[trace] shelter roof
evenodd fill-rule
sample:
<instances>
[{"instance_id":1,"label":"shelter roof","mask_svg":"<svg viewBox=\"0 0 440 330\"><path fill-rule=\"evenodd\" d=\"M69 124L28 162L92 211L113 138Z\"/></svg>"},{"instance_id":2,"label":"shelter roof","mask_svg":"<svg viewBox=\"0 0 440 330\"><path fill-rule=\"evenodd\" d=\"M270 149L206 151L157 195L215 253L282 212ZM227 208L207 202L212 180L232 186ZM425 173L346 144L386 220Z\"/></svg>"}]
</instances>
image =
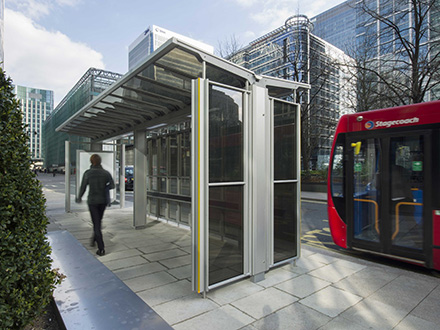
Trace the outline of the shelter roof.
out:
<instances>
[{"instance_id":1,"label":"shelter roof","mask_svg":"<svg viewBox=\"0 0 440 330\"><path fill-rule=\"evenodd\" d=\"M88 137L95 141L100 141L124 135L138 129L147 129L164 123L169 124L180 121L191 114L191 80L199 78L206 78L212 81L234 87L246 89L252 84L256 84L266 87L270 96L277 97L288 95L298 88L311 88L307 84L266 76L259 76L251 71L211 54L205 52L177 39L172 38L153 53L142 63L125 75L63 123L55 130L71 134Z\"/></svg>"}]
</instances>

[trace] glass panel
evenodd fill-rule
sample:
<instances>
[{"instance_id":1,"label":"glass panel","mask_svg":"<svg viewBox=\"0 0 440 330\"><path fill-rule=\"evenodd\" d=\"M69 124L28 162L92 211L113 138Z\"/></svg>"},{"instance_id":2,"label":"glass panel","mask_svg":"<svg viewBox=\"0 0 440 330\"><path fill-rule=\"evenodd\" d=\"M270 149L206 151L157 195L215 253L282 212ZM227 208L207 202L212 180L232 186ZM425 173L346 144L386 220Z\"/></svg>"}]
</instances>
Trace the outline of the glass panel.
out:
<instances>
[{"instance_id":1,"label":"glass panel","mask_svg":"<svg viewBox=\"0 0 440 330\"><path fill-rule=\"evenodd\" d=\"M160 211L159 216L166 218L167 216L167 200L163 199L158 199L158 200L160 207Z\"/></svg>"},{"instance_id":2,"label":"glass panel","mask_svg":"<svg viewBox=\"0 0 440 330\"><path fill-rule=\"evenodd\" d=\"M170 135L170 164L169 175L172 176L177 176L178 174L178 152L177 141L177 137L176 135L172 135L171 137Z\"/></svg>"},{"instance_id":3,"label":"glass panel","mask_svg":"<svg viewBox=\"0 0 440 330\"><path fill-rule=\"evenodd\" d=\"M156 216L157 214L157 199L155 198L148 198L150 213L152 216Z\"/></svg>"},{"instance_id":4,"label":"glass panel","mask_svg":"<svg viewBox=\"0 0 440 330\"><path fill-rule=\"evenodd\" d=\"M423 204L424 176L423 151L424 143L423 136L417 136L415 137L400 137L391 139L390 156L390 178L391 204L390 208L392 223L392 244L400 246L418 249L423 249Z\"/></svg>"},{"instance_id":5,"label":"glass panel","mask_svg":"<svg viewBox=\"0 0 440 330\"><path fill-rule=\"evenodd\" d=\"M294 105L282 102L275 101L274 104L274 169L274 176L275 180L281 180L296 179L296 167L295 169L296 161L296 152L295 124L296 108Z\"/></svg>"},{"instance_id":6,"label":"glass panel","mask_svg":"<svg viewBox=\"0 0 440 330\"><path fill-rule=\"evenodd\" d=\"M191 204L187 203L180 203L180 220L181 222L186 224L190 224L191 210Z\"/></svg>"},{"instance_id":7,"label":"glass panel","mask_svg":"<svg viewBox=\"0 0 440 330\"><path fill-rule=\"evenodd\" d=\"M242 111L243 93L216 86L210 86L209 101L209 182L220 182L243 181L243 116Z\"/></svg>"},{"instance_id":8,"label":"glass panel","mask_svg":"<svg viewBox=\"0 0 440 330\"><path fill-rule=\"evenodd\" d=\"M296 212L297 206L295 202L297 200L296 191L296 183L281 183L279 184L275 184L274 189L274 261L275 263L297 256L297 244L296 237L297 219Z\"/></svg>"},{"instance_id":9,"label":"glass panel","mask_svg":"<svg viewBox=\"0 0 440 330\"><path fill-rule=\"evenodd\" d=\"M379 195L380 191L378 185L378 176L380 172L380 151L379 142L377 139L359 140L352 144L354 159L354 203L354 237L358 239L377 242L379 241L380 224L379 211Z\"/></svg>"},{"instance_id":10,"label":"glass panel","mask_svg":"<svg viewBox=\"0 0 440 330\"><path fill-rule=\"evenodd\" d=\"M169 179L170 181L170 193L173 194L178 194L178 189L177 185L178 179L176 178L171 178Z\"/></svg>"},{"instance_id":11,"label":"glass panel","mask_svg":"<svg viewBox=\"0 0 440 330\"><path fill-rule=\"evenodd\" d=\"M159 177L160 188L160 192L162 192L166 193L167 191L167 178L163 177L161 177L160 179Z\"/></svg>"},{"instance_id":12,"label":"glass panel","mask_svg":"<svg viewBox=\"0 0 440 330\"><path fill-rule=\"evenodd\" d=\"M183 134L182 132L181 153L182 160L181 163L181 176L186 177L190 177L191 173L191 133L189 132L184 132Z\"/></svg>"},{"instance_id":13,"label":"glass panel","mask_svg":"<svg viewBox=\"0 0 440 330\"><path fill-rule=\"evenodd\" d=\"M150 174L154 175L158 175L158 159L157 155L158 151L157 144L157 140L152 140L151 151L151 172Z\"/></svg>"},{"instance_id":14,"label":"glass panel","mask_svg":"<svg viewBox=\"0 0 440 330\"><path fill-rule=\"evenodd\" d=\"M160 150L160 174L161 176L165 176L168 175L168 156L167 139L168 138L164 137L159 141L161 141Z\"/></svg>"},{"instance_id":15,"label":"glass panel","mask_svg":"<svg viewBox=\"0 0 440 330\"><path fill-rule=\"evenodd\" d=\"M186 196L190 196L191 194L191 180L189 179L183 179L183 178L180 180L181 184L181 194Z\"/></svg>"},{"instance_id":16,"label":"glass panel","mask_svg":"<svg viewBox=\"0 0 440 330\"><path fill-rule=\"evenodd\" d=\"M168 202L169 208L169 215L170 219L175 220L177 219L177 202L171 201Z\"/></svg>"},{"instance_id":17,"label":"glass panel","mask_svg":"<svg viewBox=\"0 0 440 330\"><path fill-rule=\"evenodd\" d=\"M214 284L239 275L243 274L243 211L243 186L232 186L228 187L209 187L209 285Z\"/></svg>"},{"instance_id":18,"label":"glass panel","mask_svg":"<svg viewBox=\"0 0 440 330\"><path fill-rule=\"evenodd\" d=\"M333 155L331 174L331 191L333 197L344 197L344 179L345 175L344 168L344 143L343 145L344 140L339 138L335 145L335 149Z\"/></svg>"}]
</instances>

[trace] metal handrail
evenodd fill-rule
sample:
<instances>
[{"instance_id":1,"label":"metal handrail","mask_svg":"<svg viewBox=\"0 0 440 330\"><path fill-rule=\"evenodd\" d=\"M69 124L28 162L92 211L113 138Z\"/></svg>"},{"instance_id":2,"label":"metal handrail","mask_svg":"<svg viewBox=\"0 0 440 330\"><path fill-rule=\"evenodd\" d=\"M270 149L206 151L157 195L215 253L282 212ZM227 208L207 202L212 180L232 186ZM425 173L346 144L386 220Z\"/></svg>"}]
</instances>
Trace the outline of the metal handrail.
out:
<instances>
[{"instance_id":1,"label":"metal handrail","mask_svg":"<svg viewBox=\"0 0 440 330\"><path fill-rule=\"evenodd\" d=\"M395 209L396 217L396 228L392 236L392 241L396 237L399 232L400 228L399 227L399 207L402 205L419 206L423 206L423 203L405 202L401 202L397 204L396 205Z\"/></svg>"},{"instance_id":2,"label":"metal handrail","mask_svg":"<svg viewBox=\"0 0 440 330\"><path fill-rule=\"evenodd\" d=\"M354 201L358 201L363 202L373 203L375 207L375 228L378 234L380 234L378 218L378 203L376 201L367 199L359 199L355 198Z\"/></svg>"}]
</instances>

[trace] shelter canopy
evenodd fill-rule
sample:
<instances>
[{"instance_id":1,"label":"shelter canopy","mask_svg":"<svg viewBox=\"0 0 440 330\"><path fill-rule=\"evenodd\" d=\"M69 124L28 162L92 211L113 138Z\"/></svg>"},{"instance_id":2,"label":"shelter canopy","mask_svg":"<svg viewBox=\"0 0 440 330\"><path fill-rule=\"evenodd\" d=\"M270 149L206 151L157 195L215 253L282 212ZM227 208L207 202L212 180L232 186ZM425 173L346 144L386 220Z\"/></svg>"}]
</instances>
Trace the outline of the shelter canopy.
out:
<instances>
[{"instance_id":1,"label":"shelter canopy","mask_svg":"<svg viewBox=\"0 0 440 330\"><path fill-rule=\"evenodd\" d=\"M218 57L193 47L174 38L168 41L136 68L126 74L111 86L56 129L70 134L88 137L95 142L117 137L141 129L149 129L161 124L169 124L180 121L191 114L191 80L199 78L204 78L230 86L245 89L254 84L267 87L269 96L280 98L286 95L291 95L293 90L302 87L308 89L310 85L266 76L259 76L250 71Z\"/></svg>"}]
</instances>

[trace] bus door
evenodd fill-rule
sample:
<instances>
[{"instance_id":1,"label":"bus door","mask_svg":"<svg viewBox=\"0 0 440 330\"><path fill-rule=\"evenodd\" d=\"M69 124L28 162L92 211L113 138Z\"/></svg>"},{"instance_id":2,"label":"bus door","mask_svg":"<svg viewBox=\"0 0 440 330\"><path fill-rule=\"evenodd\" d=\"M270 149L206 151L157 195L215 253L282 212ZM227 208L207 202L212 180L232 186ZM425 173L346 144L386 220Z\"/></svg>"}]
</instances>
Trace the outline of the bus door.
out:
<instances>
[{"instance_id":1,"label":"bus door","mask_svg":"<svg viewBox=\"0 0 440 330\"><path fill-rule=\"evenodd\" d=\"M427 261L428 242L424 240L426 228L430 225L429 216L425 216L425 210L429 209L425 199L427 190L430 186L425 173L430 169L430 165L427 161L429 153L427 148L430 143L430 133L410 133L382 136L376 131L375 136L361 135L348 141L350 175L353 179L348 192L353 198L349 204L348 214L351 214L349 234L353 248L359 248L421 261Z\"/></svg>"}]
</instances>

